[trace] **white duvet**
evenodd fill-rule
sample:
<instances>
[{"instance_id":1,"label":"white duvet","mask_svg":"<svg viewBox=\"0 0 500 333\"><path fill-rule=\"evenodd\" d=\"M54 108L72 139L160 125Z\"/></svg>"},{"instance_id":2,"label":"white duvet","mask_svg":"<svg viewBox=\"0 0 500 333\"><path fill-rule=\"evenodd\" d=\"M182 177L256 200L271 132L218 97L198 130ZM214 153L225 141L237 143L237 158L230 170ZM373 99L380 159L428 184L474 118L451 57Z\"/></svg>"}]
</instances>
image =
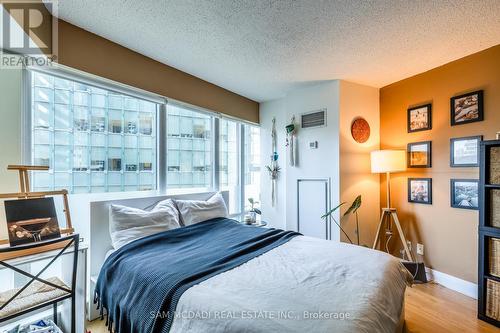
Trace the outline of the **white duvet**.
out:
<instances>
[{"instance_id":1,"label":"white duvet","mask_svg":"<svg viewBox=\"0 0 500 333\"><path fill-rule=\"evenodd\" d=\"M180 298L172 327L171 332L353 332L387 332L394 333L398 325L403 305L404 294L409 275L397 259L385 253L347 244L300 236L234 269L218 275L188 289Z\"/></svg>"}]
</instances>

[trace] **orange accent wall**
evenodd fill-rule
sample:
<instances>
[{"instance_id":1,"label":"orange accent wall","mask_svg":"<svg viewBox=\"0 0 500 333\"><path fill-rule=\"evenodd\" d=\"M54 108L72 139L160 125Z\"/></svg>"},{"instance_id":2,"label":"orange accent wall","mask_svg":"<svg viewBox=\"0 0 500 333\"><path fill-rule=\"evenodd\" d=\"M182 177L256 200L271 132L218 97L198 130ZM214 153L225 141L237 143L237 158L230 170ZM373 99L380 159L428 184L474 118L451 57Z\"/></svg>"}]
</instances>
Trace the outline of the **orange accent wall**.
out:
<instances>
[{"instance_id":1,"label":"orange accent wall","mask_svg":"<svg viewBox=\"0 0 500 333\"><path fill-rule=\"evenodd\" d=\"M211 110L257 123L259 122L259 103L232 92L196 77L154 60L120 45L82 29L62 20L58 20L58 62L67 66L164 96Z\"/></svg>"},{"instance_id":2,"label":"orange accent wall","mask_svg":"<svg viewBox=\"0 0 500 333\"><path fill-rule=\"evenodd\" d=\"M384 87L380 91L380 132L381 148L405 148L408 142L432 140L432 168L424 169L409 169L405 172L391 175L391 198L402 222L406 235L412 242L414 254L417 241L425 245L424 258L426 265L441 272L473 282L477 282L477 243L478 211L450 208L450 178L479 178L479 168L450 168L450 138L478 135L483 135L485 140L494 139L496 131L500 131L500 45L493 47L431 70ZM484 90L484 121L455 126L450 126L450 97L481 89ZM432 177L433 195L433 205L407 203L407 177ZM432 103L432 130L407 134L407 108L427 103ZM385 176L381 176L381 206L385 206ZM399 256L400 240L392 240L392 247L395 253Z\"/></svg>"}]
</instances>

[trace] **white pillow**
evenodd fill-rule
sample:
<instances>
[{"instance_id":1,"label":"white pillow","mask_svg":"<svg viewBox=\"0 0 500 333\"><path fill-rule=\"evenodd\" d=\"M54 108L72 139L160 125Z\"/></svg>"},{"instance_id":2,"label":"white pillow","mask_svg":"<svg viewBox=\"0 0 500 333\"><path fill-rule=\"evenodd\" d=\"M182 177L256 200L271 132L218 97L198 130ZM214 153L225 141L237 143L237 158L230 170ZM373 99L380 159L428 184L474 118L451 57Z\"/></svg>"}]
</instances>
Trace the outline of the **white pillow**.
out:
<instances>
[{"instance_id":1,"label":"white pillow","mask_svg":"<svg viewBox=\"0 0 500 333\"><path fill-rule=\"evenodd\" d=\"M179 215L174 203L171 199L167 199L158 203L151 211L147 211L140 209L119 205L111 205L109 211L109 230L113 248L117 249L134 240L167 230L175 229L180 227L179 219Z\"/></svg>"},{"instance_id":2,"label":"white pillow","mask_svg":"<svg viewBox=\"0 0 500 333\"><path fill-rule=\"evenodd\" d=\"M181 222L186 226L205 221L210 219L228 216L228 211L224 200L221 193L217 193L206 201L190 200L175 200L181 218Z\"/></svg>"}]
</instances>

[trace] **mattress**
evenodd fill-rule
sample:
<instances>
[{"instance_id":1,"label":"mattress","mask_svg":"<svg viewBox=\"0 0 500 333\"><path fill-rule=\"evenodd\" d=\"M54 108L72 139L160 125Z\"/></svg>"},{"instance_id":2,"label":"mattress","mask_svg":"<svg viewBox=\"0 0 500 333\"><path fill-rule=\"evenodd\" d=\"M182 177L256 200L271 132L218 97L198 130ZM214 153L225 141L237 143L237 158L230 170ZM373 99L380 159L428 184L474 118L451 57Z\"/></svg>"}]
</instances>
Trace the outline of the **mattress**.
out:
<instances>
[{"instance_id":1,"label":"mattress","mask_svg":"<svg viewBox=\"0 0 500 333\"><path fill-rule=\"evenodd\" d=\"M196 285L184 292L177 306L171 332L341 332L396 332L402 312L405 289L411 277L398 259L385 253L347 244L300 236L233 269L215 276Z\"/></svg>"}]
</instances>

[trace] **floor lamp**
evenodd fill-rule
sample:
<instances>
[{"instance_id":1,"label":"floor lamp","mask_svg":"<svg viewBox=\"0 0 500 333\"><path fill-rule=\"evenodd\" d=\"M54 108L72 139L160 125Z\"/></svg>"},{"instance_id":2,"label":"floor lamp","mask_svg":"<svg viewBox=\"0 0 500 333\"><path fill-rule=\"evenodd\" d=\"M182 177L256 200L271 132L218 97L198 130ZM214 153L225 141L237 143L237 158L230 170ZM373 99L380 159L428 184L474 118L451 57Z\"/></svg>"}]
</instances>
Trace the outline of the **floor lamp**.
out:
<instances>
[{"instance_id":1,"label":"floor lamp","mask_svg":"<svg viewBox=\"0 0 500 333\"><path fill-rule=\"evenodd\" d=\"M380 150L371 152L371 169L372 173L386 173L387 179L387 207L382 209L381 217L380 220L373 245L373 249L375 249L380 240L382 226L386 225L386 231L385 233L387 237L392 237L392 221L394 222L408 260L413 261L411 253L408 247L407 242L399 221L397 214L396 209L391 207L390 194L390 172L397 172L406 171L406 154L405 150Z\"/></svg>"}]
</instances>

